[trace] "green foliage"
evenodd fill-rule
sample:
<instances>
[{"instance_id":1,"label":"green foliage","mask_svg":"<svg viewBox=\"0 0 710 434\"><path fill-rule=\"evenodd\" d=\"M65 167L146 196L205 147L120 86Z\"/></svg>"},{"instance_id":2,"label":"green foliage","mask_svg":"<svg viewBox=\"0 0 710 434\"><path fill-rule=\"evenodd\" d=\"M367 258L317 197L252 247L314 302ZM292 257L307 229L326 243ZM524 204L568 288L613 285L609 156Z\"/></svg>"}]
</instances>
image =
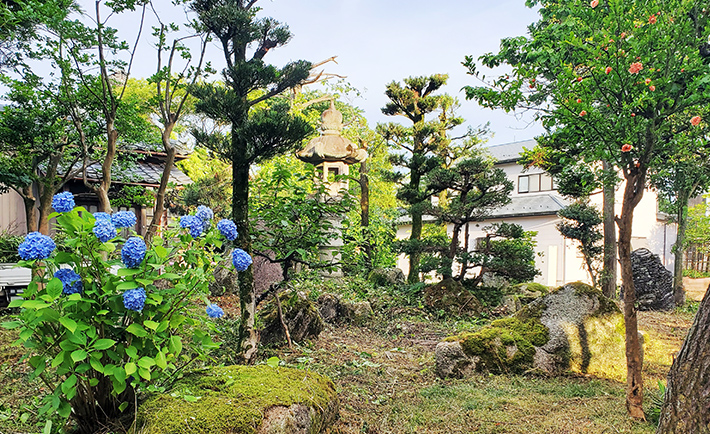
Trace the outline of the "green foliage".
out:
<instances>
[{"instance_id":1,"label":"green foliage","mask_svg":"<svg viewBox=\"0 0 710 434\"><path fill-rule=\"evenodd\" d=\"M707 206L704 201L703 202L690 208L688 211L688 225L686 233L686 243L696 245L701 252L706 253L709 251L710 247L710 216L707 215Z\"/></svg>"},{"instance_id":2,"label":"green foliage","mask_svg":"<svg viewBox=\"0 0 710 434\"><path fill-rule=\"evenodd\" d=\"M23 299L13 301L9 306L21 308L14 321L3 323L3 327L19 330L19 343L27 348L26 359L33 371L32 377L40 377L51 389L40 412L46 414L57 414L64 418L73 417L83 430L106 424L133 405L135 392L144 391L159 391L185 366L216 346L206 329L212 328L204 314L194 310L192 302L197 297L206 298L214 264L223 260L216 251L222 246L221 236L215 228L195 240L184 230L172 228L166 232L164 239L154 238L138 268L124 268L120 259L116 259L117 250L123 240L118 238L102 244L93 233L94 217L81 207L67 213L53 214L58 224L58 232L66 235L65 244L67 248L42 261L24 261L19 263L34 270L33 281L23 294ZM56 270L69 267L80 275L83 291L66 296L61 279L53 277ZM148 298L140 311L125 308L123 297L127 290L144 287Z\"/></svg>"},{"instance_id":3,"label":"green foliage","mask_svg":"<svg viewBox=\"0 0 710 434\"><path fill-rule=\"evenodd\" d=\"M349 218L343 222L344 228L344 245L341 252L344 271L353 274L370 271L367 269L396 267L397 251L395 241L396 229L395 219L399 214L396 208L389 209L377 209L369 215L369 224L366 228L361 226L359 214L351 211ZM371 249L371 258L367 258L363 247L367 242Z\"/></svg>"},{"instance_id":4,"label":"green foliage","mask_svg":"<svg viewBox=\"0 0 710 434\"><path fill-rule=\"evenodd\" d=\"M330 245L331 241L342 236L337 224L351 206L352 198L345 192L342 198L332 198L327 193L327 186L323 183L316 183L310 171L306 170L306 165L297 160L278 159L253 181L252 213L254 233L258 235L254 241L254 249L259 254L273 262L282 264L285 281L299 263L311 268L329 268L334 265L332 259L321 257L320 247Z\"/></svg>"},{"instance_id":5,"label":"green foliage","mask_svg":"<svg viewBox=\"0 0 710 434\"><path fill-rule=\"evenodd\" d=\"M112 208L117 209L115 208L125 207L129 208L136 205L147 207L152 207L155 200L155 196L153 192L142 186L134 185L123 185L115 192L111 192L110 196Z\"/></svg>"},{"instance_id":6,"label":"green foliage","mask_svg":"<svg viewBox=\"0 0 710 434\"><path fill-rule=\"evenodd\" d=\"M561 235L566 238L578 241L579 243L578 249L585 259L592 280L596 285L596 281L598 274L598 264L603 253L603 246L598 243L603 239L603 235L599 228L603 221L601 214L595 207L585 202L576 202L558 211L558 215L562 220L556 226Z\"/></svg>"},{"instance_id":7,"label":"green foliage","mask_svg":"<svg viewBox=\"0 0 710 434\"><path fill-rule=\"evenodd\" d=\"M23 240L23 237L15 235L12 235L6 232L2 232L0 235L0 263L15 263L21 260L18 254L18 248L20 244Z\"/></svg>"}]
</instances>

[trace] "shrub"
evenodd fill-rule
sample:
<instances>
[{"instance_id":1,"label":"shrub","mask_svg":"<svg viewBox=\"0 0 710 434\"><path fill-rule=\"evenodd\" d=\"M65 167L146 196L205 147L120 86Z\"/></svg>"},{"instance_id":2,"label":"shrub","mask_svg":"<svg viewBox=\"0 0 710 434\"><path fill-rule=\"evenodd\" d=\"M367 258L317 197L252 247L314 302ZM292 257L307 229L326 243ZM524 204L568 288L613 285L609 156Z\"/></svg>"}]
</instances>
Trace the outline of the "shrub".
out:
<instances>
[{"instance_id":1,"label":"shrub","mask_svg":"<svg viewBox=\"0 0 710 434\"><path fill-rule=\"evenodd\" d=\"M20 300L13 301L9 306L21 309L13 320L2 325L8 329L19 328L19 340L28 350L26 358L33 370L32 376L41 378L53 390L46 398L41 413L75 419L79 432L90 433L107 426L134 405L137 392L159 391L187 365L218 345L210 338L209 329L214 327L203 311L191 308L201 297L214 315L215 308L206 300L213 264L220 262L224 237L202 216L204 232L199 234L192 229L173 226L147 247L141 237L132 236L127 241L117 237L110 219L94 216L82 208L75 208L67 212L52 214L58 224L58 233L66 235L64 249L53 250L53 243L31 234L23 241L25 256L35 259L20 261L20 265L33 269L33 280Z\"/></svg>"},{"instance_id":2,"label":"shrub","mask_svg":"<svg viewBox=\"0 0 710 434\"><path fill-rule=\"evenodd\" d=\"M19 236L11 235L3 232L0 236L0 263L12 263L17 262L21 259L18 254L18 248L20 244L23 240L23 237Z\"/></svg>"}]
</instances>

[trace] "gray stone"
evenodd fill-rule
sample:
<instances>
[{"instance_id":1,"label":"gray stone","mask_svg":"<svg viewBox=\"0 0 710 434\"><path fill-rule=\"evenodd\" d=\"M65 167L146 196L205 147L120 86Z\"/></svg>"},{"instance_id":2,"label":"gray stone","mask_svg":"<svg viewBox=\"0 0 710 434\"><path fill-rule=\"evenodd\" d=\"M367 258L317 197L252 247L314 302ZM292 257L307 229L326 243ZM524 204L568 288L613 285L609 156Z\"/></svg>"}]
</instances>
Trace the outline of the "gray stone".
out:
<instances>
[{"instance_id":1,"label":"gray stone","mask_svg":"<svg viewBox=\"0 0 710 434\"><path fill-rule=\"evenodd\" d=\"M437 284L427 286L424 290L424 304L432 311L436 313L442 313L449 315L467 317L479 315L483 310L482 303L459 282L449 278Z\"/></svg>"},{"instance_id":2,"label":"gray stone","mask_svg":"<svg viewBox=\"0 0 710 434\"><path fill-rule=\"evenodd\" d=\"M673 273L664 267L658 255L654 254L644 247L631 252L631 262L638 309L644 311L671 310L675 307L673 285ZM624 289L622 285L621 292L621 299L623 300Z\"/></svg>"},{"instance_id":3,"label":"gray stone","mask_svg":"<svg viewBox=\"0 0 710 434\"><path fill-rule=\"evenodd\" d=\"M373 309L368 301L356 302L345 301L339 296L332 294L322 294L318 299L318 310L324 322L336 324L351 323L358 325L362 325L368 321L373 315Z\"/></svg>"},{"instance_id":4,"label":"gray stone","mask_svg":"<svg viewBox=\"0 0 710 434\"><path fill-rule=\"evenodd\" d=\"M436 374L441 378L463 378L467 376L472 372L475 365L475 358L468 357L464 352L459 342L439 342L435 349L435 357L436 361L435 370Z\"/></svg>"},{"instance_id":5,"label":"gray stone","mask_svg":"<svg viewBox=\"0 0 710 434\"><path fill-rule=\"evenodd\" d=\"M209 287L210 295L215 296L221 296L225 295L238 294L238 278L237 273L231 263L231 260L217 265L213 273L215 280L209 283Z\"/></svg>"},{"instance_id":6,"label":"gray stone","mask_svg":"<svg viewBox=\"0 0 710 434\"><path fill-rule=\"evenodd\" d=\"M393 286L397 285L404 284L406 280L404 274L401 269L397 268L376 268L369 273L368 280L376 285L381 286Z\"/></svg>"}]
</instances>

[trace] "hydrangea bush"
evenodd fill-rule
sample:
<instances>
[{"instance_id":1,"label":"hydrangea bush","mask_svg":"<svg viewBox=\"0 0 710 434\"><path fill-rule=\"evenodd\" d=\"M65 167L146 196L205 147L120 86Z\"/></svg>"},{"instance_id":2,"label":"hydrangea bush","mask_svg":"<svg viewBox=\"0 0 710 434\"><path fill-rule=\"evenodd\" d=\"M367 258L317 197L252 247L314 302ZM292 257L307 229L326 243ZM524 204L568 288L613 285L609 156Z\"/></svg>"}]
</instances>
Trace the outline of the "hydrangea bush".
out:
<instances>
[{"instance_id":1,"label":"hydrangea bush","mask_svg":"<svg viewBox=\"0 0 710 434\"><path fill-rule=\"evenodd\" d=\"M91 214L81 207L76 207L63 192L55 200L57 212L48 217L56 217L57 230L66 234L65 251L57 251L54 241L50 237L37 233L28 234L18 250L23 260L20 265L34 269L33 280L21 299L12 301L10 307L19 308L19 314L3 327L19 329L19 342L28 349L27 359L35 377L39 377L53 389L41 411L75 419L80 432L93 432L133 407L138 392L159 390L192 361L218 345L210 338L210 323L205 317L218 318L224 315L223 309L207 300L208 284L213 278L213 266L222 260L222 252L229 253L223 243L236 237L236 228L232 222L209 225L213 215L208 207L200 208L196 216L186 216L149 245L133 232L136 216L129 212ZM246 251L236 249L234 265L242 272L252 261ZM118 237L116 227L127 227L131 236L126 240ZM205 303L205 310L193 309L196 301Z\"/></svg>"}]
</instances>

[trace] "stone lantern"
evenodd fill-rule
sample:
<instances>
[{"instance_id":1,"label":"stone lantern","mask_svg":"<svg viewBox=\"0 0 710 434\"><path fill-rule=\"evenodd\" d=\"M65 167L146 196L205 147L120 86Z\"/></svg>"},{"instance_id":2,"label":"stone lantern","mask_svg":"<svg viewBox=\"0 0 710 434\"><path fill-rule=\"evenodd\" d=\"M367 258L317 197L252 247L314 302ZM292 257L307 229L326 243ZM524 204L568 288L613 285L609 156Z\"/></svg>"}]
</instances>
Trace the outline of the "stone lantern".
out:
<instances>
[{"instance_id":1,"label":"stone lantern","mask_svg":"<svg viewBox=\"0 0 710 434\"><path fill-rule=\"evenodd\" d=\"M332 99L330 107L321 114L321 135L311 140L304 149L296 153L298 159L313 164L316 168L316 180L325 184L328 197L320 198L318 200L338 200L341 196L341 191L348 188L349 165L364 161L368 156L367 151L358 147L353 142L342 136L343 122L343 116L335 107ZM337 235L333 237L328 244L320 247L321 260L334 262L340 262L340 249L343 245L341 230L342 216L333 216L329 218ZM342 271L326 272L323 277L342 277Z\"/></svg>"},{"instance_id":2,"label":"stone lantern","mask_svg":"<svg viewBox=\"0 0 710 434\"><path fill-rule=\"evenodd\" d=\"M348 188L349 165L364 161L368 156L367 151L358 147L353 142L342 136L343 122L343 116L335 107L332 99L330 107L321 114L321 135L311 140L304 149L295 154L301 160L316 165L316 176L319 181L326 184L328 192L331 197L338 197L341 190ZM340 178L336 178L340 175L347 175Z\"/></svg>"}]
</instances>

